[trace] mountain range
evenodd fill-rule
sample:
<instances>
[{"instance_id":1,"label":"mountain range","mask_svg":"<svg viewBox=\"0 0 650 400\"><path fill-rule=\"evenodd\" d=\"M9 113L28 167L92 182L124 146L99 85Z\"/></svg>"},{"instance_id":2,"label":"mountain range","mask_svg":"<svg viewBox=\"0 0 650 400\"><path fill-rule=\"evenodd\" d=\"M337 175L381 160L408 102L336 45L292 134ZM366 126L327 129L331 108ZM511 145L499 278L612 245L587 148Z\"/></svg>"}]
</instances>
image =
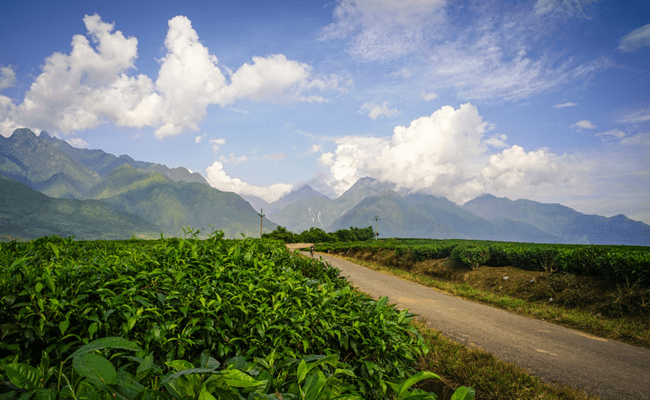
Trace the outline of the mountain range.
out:
<instances>
[{"instance_id":1,"label":"mountain range","mask_svg":"<svg viewBox=\"0 0 650 400\"><path fill-rule=\"evenodd\" d=\"M650 245L650 226L621 215L609 218L584 214L559 204L546 204L528 200L511 200L484 194L461 206L446 199L421 192L414 193L368 177L362 178L336 199L331 199L305 184L271 203L257 197L225 192L212 188L202 176L183 167L169 168L165 165L135 160L127 155L116 156L100 150L79 149L44 132L37 136L28 129L17 129L10 138L0 137L0 169L7 179L1 179L0 217L6 218L4 233L28 239L56 232L60 232L87 239L113 238L124 239L133 234L143 237L158 236L162 232L167 236L183 236L183 228L192 227L206 233L220 228L229 238L241 235L259 236L259 210L264 210L263 231L268 232L280 225L296 233L315 227L331 232L352 227L376 227L381 237L458 238L507 241L555 243Z\"/></svg>"},{"instance_id":2,"label":"mountain range","mask_svg":"<svg viewBox=\"0 0 650 400\"><path fill-rule=\"evenodd\" d=\"M135 233L156 231L160 235L182 237L185 233L183 228L195 228L204 232L199 237L204 238L213 230L222 230L227 237L237 237L241 234L259 237L260 218L252 206L235 193L223 192L209 186L203 177L182 167L171 169L164 165L137 161L126 155L118 157L99 150L76 149L64 141L51 137L43 131L38 137L30 129L18 129L8 138L0 137L0 170L6 178L23 186L9 186L4 182L2 188L3 212L12 216L11 235L25 239L32 239L37 232L46 232L41 227L47 225L50 232L67 232L81 239L126 238ZM124 225L117 229L108 225L100 218L93 222L90 213L83 224L97 228L92 230L72 229L53 209L70 208L55 200L76 200L81 208L99 201L103 204L102 209L116 214L106 218L114 220L120 215L135 222L133 226ZM20 191L22 199L30 204L44 203L55 204L54 208L21 208L13 196L13 191ZM263 219L264 230L270 232L278 226L267 219Z\"/></svg>"}]
</instances>

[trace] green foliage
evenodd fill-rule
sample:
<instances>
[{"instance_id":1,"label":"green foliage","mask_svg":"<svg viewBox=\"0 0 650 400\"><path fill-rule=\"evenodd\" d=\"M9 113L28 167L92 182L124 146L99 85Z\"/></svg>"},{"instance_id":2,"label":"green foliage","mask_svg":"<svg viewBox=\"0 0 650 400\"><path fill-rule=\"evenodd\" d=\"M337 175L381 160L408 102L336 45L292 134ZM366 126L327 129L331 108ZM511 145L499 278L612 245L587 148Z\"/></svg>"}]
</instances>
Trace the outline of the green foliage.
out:
<instances>
[{"instance_id":1,"label":"green foliage","mask_svg":"<svg viewBox=\"0 0 650 400\"><path fill-rule=\"evenodd\" d=\"M192 238L143 241L111 241L75 242L71 238L45 237L25 243L0 244L0 330L0 380L13 382L7 393L0 393L3 399L17 399L22 396L41 398L154 399L275 398L328 399L349 395L361 398L389 398L388 387L399 388L397 397L407 399L404 383L426 377L414 374L416 358L428 351L416 329L409 323L414 314L395 310L385 297L377 301L355 291L334 267L292 255L279 241L252 239L226 241L220 231L201 241L190 231ZM433 396L415 391L407 392L427 399Z\"/></svg>"},{"instance_id":2,"label":"green foliage","mask_svg":"<svg viewBox=\"0 0 650 400\"><path fill-rule=\"evenodd\" d=\"M451 253L451 258L460 266L473 269L474 270L478 269L480 265L484 265L490 258L490 252L488 247L469 244L465 245L460 245L455 247Z\"/></svg>"},{"instance_id":3,"label":"green foliage","mask_svg":"<svg viewBox=\"0 0 650 400\"><path fill-rule=\"evenodd\" d=\"M371 240L374 236L374 232L371 226L364 228L360 228L352 227L348 230L344 229L339 230L333 233L328 233L318 228L313 227L304 231L300 234L295 234L289 231L284 227L278 226L273 232L263 234L261 238L279 240L285 243L327 243Z\"/></svg>"},{"instance_id":4,"label":"green foliage","mask_svg":"<svg viewBox=\"0 0 650 400\"><path fill-rule=\"evenodd\" d=\"M452 239L448 240L402 239L393 239L367 242L337 243L328 243L317 246L316 250L323 252L331 251L336 252L382 249L394 250L398 257L410 257L417 261L450 257L456 261L458 265L475 269L479 264L493 267L510 266L532 271L566 273L578 275L587 275L604 276L616 283L629 286L650 287L650 248L637 246L608 246L518 243Z\"/></svg>"}]
</instances>

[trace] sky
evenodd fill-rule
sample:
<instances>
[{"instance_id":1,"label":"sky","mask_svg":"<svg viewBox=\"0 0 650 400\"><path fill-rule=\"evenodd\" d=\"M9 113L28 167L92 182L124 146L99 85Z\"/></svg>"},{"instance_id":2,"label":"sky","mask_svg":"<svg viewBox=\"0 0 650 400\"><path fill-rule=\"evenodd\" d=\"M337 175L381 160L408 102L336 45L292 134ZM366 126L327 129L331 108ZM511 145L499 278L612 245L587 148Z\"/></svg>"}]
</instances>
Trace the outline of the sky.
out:
<instances>
[{"instance_id":1,"label":"sky","mask_svg":"<svg viewBox=\"0 0 650 400\"><path fill-rule=\"evenodd\" d=\"M231 1L4 1L0 18L0 134L8 138L18 126L47 132L79 148L95 149L198 172L216 189L273 200L306 184L334 199L365 175L397 184L400 188L442 196L461 204L483 194L567 205L583 213L610 216L621 214L650 224L650 5L643 1L576 0L478 1L425 0Z\"/></svg>"}]
</instances>

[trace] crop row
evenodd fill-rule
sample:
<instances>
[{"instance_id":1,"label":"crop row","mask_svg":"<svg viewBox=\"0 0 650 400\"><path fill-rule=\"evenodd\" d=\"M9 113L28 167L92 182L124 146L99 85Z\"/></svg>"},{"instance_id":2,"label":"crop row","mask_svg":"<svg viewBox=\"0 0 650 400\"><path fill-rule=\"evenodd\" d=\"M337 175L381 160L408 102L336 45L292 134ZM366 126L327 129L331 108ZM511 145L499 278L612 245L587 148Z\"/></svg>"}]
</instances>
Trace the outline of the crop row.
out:
<instances>
[{"instance_id":1,"label":"crop row","mask_svg":"<svg viewBox=\"0 0 650 400\"><path fill-rule=\"evenodd\" d=\"M495 267L512 266L526 270L565 273L584 275L602 276L618 284L632 285L636 284L642 287L650 287L650 251L627 251L623 249L589 245L565 247L541 244L537 245L499 242L489 242L454 240L442 240L427 244L410 245L399 241L364 243L345 243L323 244L316 246L318 251L330 251L363 250L375 252L393 249L398 257L408 256L418 261L451 257L459 266L475 269L480 265Z\"/></svg>"},{"instance_id":2,"label":"crop row","mask_svg":"<svg viewBox=\"0 0 650 400\"><path fill-rule=\"evenodd\" d=\"M436 376L430 373L413 376L415 358L428 351L417 331L409 324L414 314L397 310L384 298L377 301L353 290L344 278L339 277L339 271L324 264L292 255L281 242L265 240L224 240L219 231L206 240L187 239L162 239L154 241L77 242L54 237L42 238L26 243L2 243L0 250L0 329L0 381L12 383L0 387L1 399L48 398L104 398L136 400L168 398L210 400L217 398L295 398L308 399L353 398L388 398L392 388L395 398L436 398L431 394L406 389L419 380Z\"/></svg>"}]
</instances>

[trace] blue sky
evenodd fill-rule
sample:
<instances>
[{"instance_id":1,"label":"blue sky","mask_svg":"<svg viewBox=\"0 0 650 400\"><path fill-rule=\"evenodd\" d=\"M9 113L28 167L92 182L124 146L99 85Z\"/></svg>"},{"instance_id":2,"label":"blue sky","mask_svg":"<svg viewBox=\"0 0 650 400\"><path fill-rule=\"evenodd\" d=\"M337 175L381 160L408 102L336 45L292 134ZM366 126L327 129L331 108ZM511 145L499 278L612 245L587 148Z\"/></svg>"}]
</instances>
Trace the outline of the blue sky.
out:
<instances>
[{"instance_id":1,"label":"blue sky","mask_svg":"<svg viewBox=\"0 0 650 400\"><path fill-rule=\"evenodd\" d=\"M460 204L484 193L564 204L585 213L611 216L621 213L650 224L650 7L640 2L577 0L481 1L418 0L254 1L163 2L25 1L4 3L0 31L0 132L7 137L19 126L46 131L74 145L200 172L215 188L275 200L292 188L306 183L334 198L364 175L394 182L404 188L446 197Z\"/></svg>"}]
</instances>

